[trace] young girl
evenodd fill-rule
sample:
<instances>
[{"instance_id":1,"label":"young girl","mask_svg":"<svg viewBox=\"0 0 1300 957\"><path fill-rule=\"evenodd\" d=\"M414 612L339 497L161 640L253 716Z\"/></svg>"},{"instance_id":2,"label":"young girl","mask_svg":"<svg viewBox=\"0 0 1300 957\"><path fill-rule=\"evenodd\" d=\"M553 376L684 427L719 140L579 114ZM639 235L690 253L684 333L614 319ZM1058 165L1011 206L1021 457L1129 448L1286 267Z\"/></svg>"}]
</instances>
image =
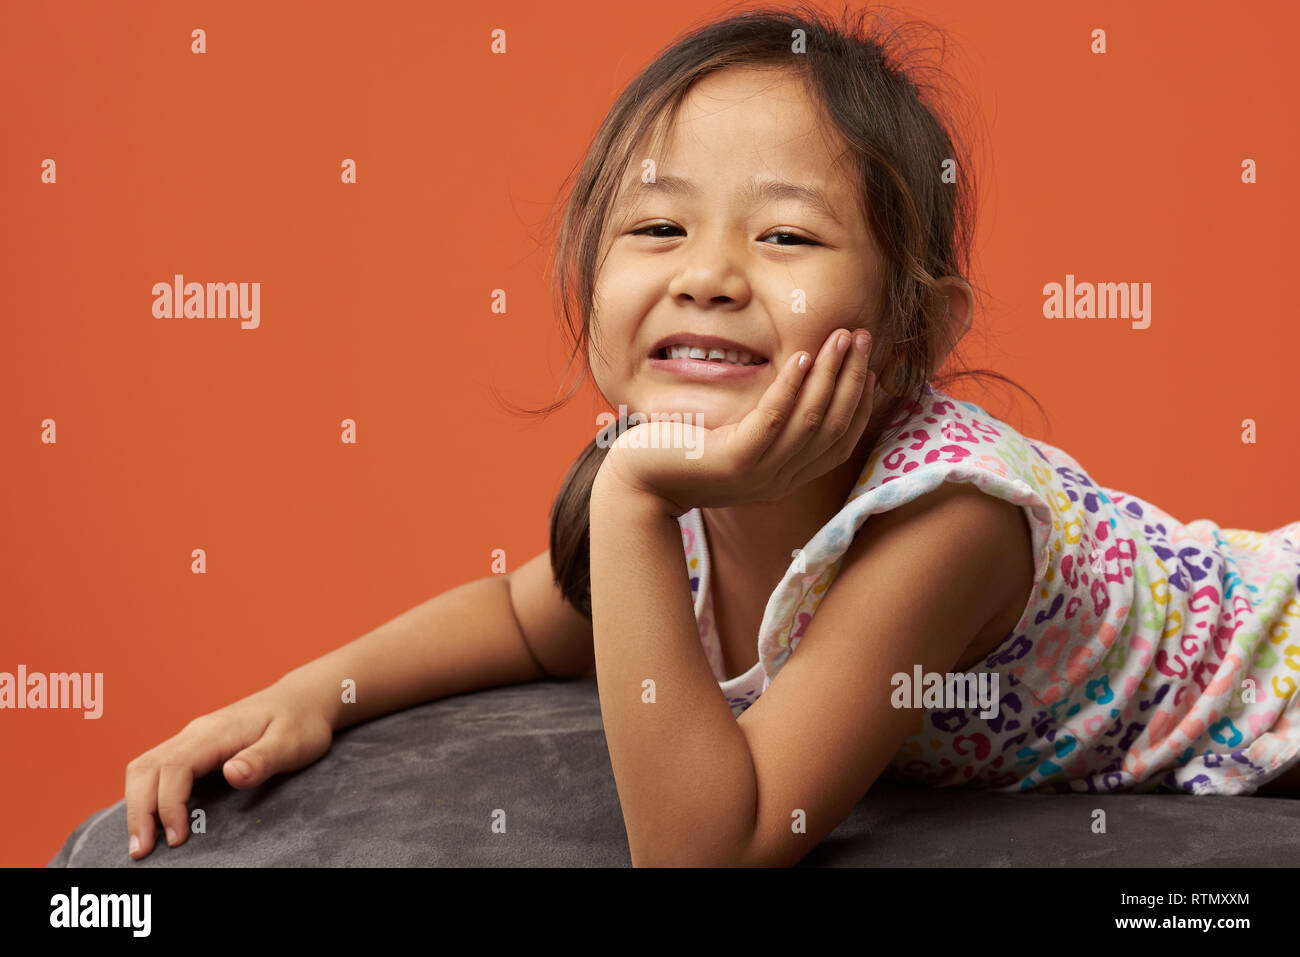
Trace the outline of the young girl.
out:
<instances>
[{"instance_id":1,"label":"young girl","mask_svg":"<svg viewBox=\"0 0 1300 957\"><path fill-rule=\"evenodd\" d=\"M251 696L199 720L127 766L126 795L132 857L152 851L155 810L174 845L184 840L191 780L220 766L232 787L247 788L310 763L328 751L334 730L423 701L491 686L594 672L633 864L780 865L796 863L830 833L880 776L1019 792L1173 791L1194 794L1294 793L1300 768L1300 634L1300 521L1266 533L1181 523L1152 504L1098 485L1073 457L939 391L930 381L971 323L975 302L963 275L970 235L970 190L952 140L914 83L858 25L839 27L802 9L746 12L701 29L667 49L620 96L598 133L569 198L556 256L556 289L576 347L610 405L636 410L623 429L599 434L573 465L551 513L551 549L508 574L458 586ZM340 682L356 681L356 704L340 701Z\"/></svg>"}]
</instances>

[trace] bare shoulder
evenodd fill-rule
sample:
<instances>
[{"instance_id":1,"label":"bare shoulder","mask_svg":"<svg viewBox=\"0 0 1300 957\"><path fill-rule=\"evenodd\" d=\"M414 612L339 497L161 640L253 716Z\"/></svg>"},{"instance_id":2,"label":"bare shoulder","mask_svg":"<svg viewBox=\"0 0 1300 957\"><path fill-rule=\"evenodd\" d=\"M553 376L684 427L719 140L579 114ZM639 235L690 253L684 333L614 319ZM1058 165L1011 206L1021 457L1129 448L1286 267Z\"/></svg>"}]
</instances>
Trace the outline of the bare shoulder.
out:
<instances>
[{"instance_id":1,"label":"bare shoulder","mask_svg":"<svg viewBox=\"0 0 1300 957\"><path fill-rule=\"evenodd\" d=\"M970 564L956 570L966 580L954 590L946 589L942 592L955 600L957 593L976 588L981 595L981 605L990 609L989 617L965 648L955 667L961 670L978 661L995 649L1015 626L1030 600L1034 581L1033 541L1023 507L989 494L968 482L944 481L939 487L897 508L870 517L846 555L846 564L885 540L894 558L908 559L931 588L945 584L927 580L923 569L943 567L943 555L965 555ZM925 534L907 534L924 527Z\"/></svg>"}]
</instances>

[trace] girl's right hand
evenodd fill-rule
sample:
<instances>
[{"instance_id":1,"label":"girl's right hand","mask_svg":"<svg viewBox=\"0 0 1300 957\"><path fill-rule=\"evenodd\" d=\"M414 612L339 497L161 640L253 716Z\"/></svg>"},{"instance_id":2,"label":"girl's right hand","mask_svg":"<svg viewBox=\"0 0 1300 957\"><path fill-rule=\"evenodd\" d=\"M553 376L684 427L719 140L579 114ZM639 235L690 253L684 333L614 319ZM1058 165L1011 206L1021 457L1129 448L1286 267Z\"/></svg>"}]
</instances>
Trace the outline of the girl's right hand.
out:
<instances>
[{"instance_id":1,"label":"girl's right hand","mask_svg":"<svg viewBox=\"0 0 1300 957\"><path fill-rule=\"evenodd\" d=\"M176 735L130 761L126 766L125 791L130 857L139 860L151 853L155 840L155 813L168 833L168 844L175 846L185 843L189 832L188 800L194 778L206 775L220 765L227 782L238 790L256 787L274 774L295 771L317 760L330 749L334 729L317 698L287 682L281 681L219 710L194 719ZM236 763L244 762L249 773L242 773Z\"/></svg>"}]
</instances>

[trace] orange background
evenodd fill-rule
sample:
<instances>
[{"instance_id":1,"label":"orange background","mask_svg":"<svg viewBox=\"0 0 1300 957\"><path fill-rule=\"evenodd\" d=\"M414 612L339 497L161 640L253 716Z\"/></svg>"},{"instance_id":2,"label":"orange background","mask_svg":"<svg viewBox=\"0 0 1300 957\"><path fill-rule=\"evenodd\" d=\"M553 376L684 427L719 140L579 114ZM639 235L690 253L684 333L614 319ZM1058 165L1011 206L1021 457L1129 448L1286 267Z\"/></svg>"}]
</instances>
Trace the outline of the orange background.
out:
<instances>
[{"instance_id":1,"label":"orange background","mask_svg":"<svg viewBox=\"0 0 1300 957\"><path fill-rule=\"evenodd\" d=\"M491 388L525 406L553 398L567 357L550 304L542 220L614 97L663 44L725 8L690 0L620 8L599 0L478 4L278 2L84 2L0 7L5 338L0 354L2 491L0 670L104 672L104 717L87 722L78 711L0 711L0 864L43 866L82 819L122 797L125 764L199 715L234 701L447 588L489 574L492 549L504 548L511 569L547 547L547 509L570 462L596 430L597 401L589 389L549 420L512 415L493 400ZM954 73L984 116L976 280L995 295L964 345L970 366L992 366L1026 387L1047 407L1051 428L1018 392L951 389L1076 457L1101 485L1145 497L1184 521L1208 516L1223 526L1268 529L1299 519L1294 371L1300 339L1291 298L1296 242L1295 5L1267 1L1235 17L1213 2L943 2L903 6L946 32ZM243 331L236 320L154 319L151 286L177 273L197 282L262 282L261 328ZM1152 282L1153 322L1043 319L1043 283L1077 280ZM359 444L340 443L341 419L357 420ZM508 316L490 312L492 289L508 290ZM343 158L356 159L359 183L339 183ZM1258 161L1258 184L1240 183L1244 157ZM207 575L189 571L194 547L207 549ZM1090 31L1106 29L1108 53L1090 53ZM189 52L193 28L207 30L207 54ZM490 32L507 30L507 54L490 53ZM1241 421L1258 421L1258 444L1241 443ZM58 444L40 443L44 418L57 420ZM40 182L44 158L58 161L57 185Z\"/></svg>"}]
</instances>

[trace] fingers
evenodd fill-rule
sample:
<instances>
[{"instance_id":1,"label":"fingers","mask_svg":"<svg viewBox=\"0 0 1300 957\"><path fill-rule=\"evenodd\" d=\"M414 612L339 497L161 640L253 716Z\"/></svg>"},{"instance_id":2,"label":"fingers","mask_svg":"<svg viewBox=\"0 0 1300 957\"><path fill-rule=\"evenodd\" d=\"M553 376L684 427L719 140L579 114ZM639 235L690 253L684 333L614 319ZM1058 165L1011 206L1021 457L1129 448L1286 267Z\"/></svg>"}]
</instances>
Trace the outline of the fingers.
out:
<instances>
[{"instance_id":1,"label":"fingers","mask_svg":"<svg viewBox=\"0 0 1300 957\"><path fill-rule=\"evenodd\" d=\"M789 480L790 487L796 487L812 479L849 458L863 435L873 412L876 374L867 367L869 352L859 362L845 363L841 376L841 386L827 414L825 429L828 435L841 429L836 423L836 417L849 416L848 424L839 438L801 467L796 464L796 470ZM856 368L860 364L864 371L862 385L856 385ZM844 406L849 406L849 412L844 411Z\"/></svg>"},{"instance_id":2,"label":"fingers","mask_svg":"<svg viewBox=\"0 0 1300 957\"><path fill-rule=\"evenodd\" d=\"M263 735L255 743L232 756L223 766L223 773L227 781L236 789L247 789L257 786L282 769L294 763L295 739L283 731L280 723L273 719ZM247 772L240 768L240 764L246 768Z\"/></svg>"},{"instance_id":3,"label":"fingers","mask_svg":"<svg viewBox=\"0 0 1300 957\"><path fill-rule=\"evenodd\" d=\"M807 353L800 351L789 357L754 409L749 412L737 427L746 451L743 467L752 467L763 458L768 449L786 427L801 386L812 363Z\"/></svg>"},{"instance_id":4,"label":"fingers","mask_svg":"<svg viewBox=\"0 0 1300 957\"><path fill-rule=\"evenodd\" d=\"M796 362L804 353L791 357L755 408L739 426L748 454L743 468L753 468L764 460L780 464L776 473L777 484L787 488L820 474L844 459L858 441L871 415L875 376L869 371L870 334L865 330L837 329L828 337L811 369L798 369Z\"/></svg>"},{"instance_id":5,"label":"fingers","mask_svg":"<svg viewBox=\"0 0 1300 957\"><path fill-rule=\"evenodd\" d=\"M153 848L155 835L154 813L157 805L159 767L136 765L139 758L127 765L125 785L128 830L130 838L129 853L132 858L139 859L147 855Z\"/></svg>"},{"instance_id":6,"label":"fingers","mask_svg":"<svg viewBox=\"0 0 1300 957\"><path fill-rule=\"evenodd\" d=\"M870 416L873 396L867 390L871 374L868 365L870 346L870 334L860 328L853 336L853 347L841 364L835 389L820 429L791 464L792 471L796 474L804 471L812 463L818 463L830 468L844 459L838 453L848 454L856 444Z\"/></svg>"},{"instance_id":7,"label":"fingers","mask_svg":"<svg viewBox=\"0 0 1300 957\"><path fill-rule=\"evenodd\" d=\"M157 837L155 813L162 823L167 844L175 846L185 842L189 827L187 802L191 792L196 769L179 757L185 751L168 742L166 751L155 749L128 763L126 775L126 799L129 842L128 853L134 859L141 859L153 851Z\"/></svg>"},{"instance_id":8,"label":"fingers","mask_svg":"<svg viewBox=\"0 0 1300 957\"><path fill-rule=\"evenodd\" d=\"M176 736L127 764L125 783L129 855L138 861L153 851L157 838L155 814L161 822L166 840L171 847L183 844L189 834L188 801L196 778L208 774L220 764L224 756L237 752L236 757L255 751L251 765L259 771L251 778L225 776L237 787L250 787L274 772L279 745L241 750L250 742L259 742L271 720L258 712L248 712L242 720L226 717L203 716L192 722Z\"/></svg>"},{"instance_id":9,"label":"fingers","mask_svg":"<svg viewBox=\"0 0 1300 957\"><path fill-rule=\"evenodd\" d=\"M813 441L823 433L828 413L828 406L836 392L846 358L849 354L852 337L848 330L836 329L825 341L790 415L789 424L768 450L766 457L775 463L781 463L780 468L801 469L806 460L799 456L801 452L821 444Z\"/></svg>"},{"instance_id":10,"label":"fingers","mask_svg":"<svg viewBox=\"0 0 1300 957\"><path fill-rule=\"evenodd\" d=\"M187 838L189 827L187 801L190 796L194 776L191 768L183 763L164 765L160 770L157 797L157 810L163 826L165 839L170 846L178 846Z\"/></svg>"}]
</instances>

